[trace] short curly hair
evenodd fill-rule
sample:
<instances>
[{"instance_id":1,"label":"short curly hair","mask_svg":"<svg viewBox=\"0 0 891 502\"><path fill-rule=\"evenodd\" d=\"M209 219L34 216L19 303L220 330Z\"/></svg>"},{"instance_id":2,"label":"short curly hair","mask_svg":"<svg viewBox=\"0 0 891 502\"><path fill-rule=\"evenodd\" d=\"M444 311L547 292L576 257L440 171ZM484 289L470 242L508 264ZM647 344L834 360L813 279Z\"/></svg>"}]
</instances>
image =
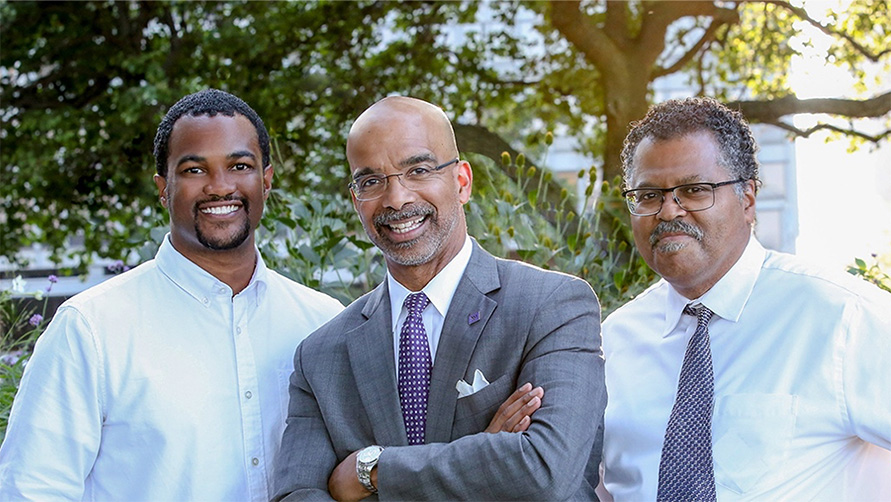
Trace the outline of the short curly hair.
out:
<instances>
[{"instance_id":1,"label":"short curly hair","mask_svg":"<svg viewBox=\"0 0 891 502\"><path fill-rule=\"evenodd\" d=\"M731 176L736 179L754 180L756 193L760 183L758 176L759 164L756 156L758 149L751 130L742 114L727 107L716 100L705 97L694 97L682 99L674 99L652 106L644 118L631 124L630 131L624 141L622 154L623 172L625 188L631 188L630 183L635 167L633 163L636 150L641 142L648 137L657 140L667 140L679 138L701 131L708 131L712 133L719 147L719 165L727 169ZM745 187L736 184L737 193L741 195Z\"/></svg>"},{"instance_id":2,"label":"short curly hair","mask_svg":"<svg viewBox=\"0 0 891 502\"><path fill-rule=\"evenodd\" d=\"M158 176L167 177L167 164L169 152L169 139L176 121L184 115L213 117L219 114L232 117L237 113L248 119L255 127L258 137L264 167L270 165L270 142L267 130L258 114L246 103L236 96L220 90L210 88L185 96L170 108L158 127L154 142L154 155Z\"/></svg>"}]
</instances>

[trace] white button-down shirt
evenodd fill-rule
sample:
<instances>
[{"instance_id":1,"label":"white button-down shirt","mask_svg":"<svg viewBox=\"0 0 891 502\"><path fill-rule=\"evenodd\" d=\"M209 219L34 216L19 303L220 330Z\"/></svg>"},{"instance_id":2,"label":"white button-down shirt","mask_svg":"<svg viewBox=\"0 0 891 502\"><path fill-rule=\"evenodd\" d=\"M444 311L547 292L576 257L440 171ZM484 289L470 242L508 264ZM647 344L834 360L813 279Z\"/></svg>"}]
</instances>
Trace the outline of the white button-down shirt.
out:
<instances>
[{"instance_id":1,"label":"white button-down shirt","mask_svg":"<svg viewBox=\"0 0 891 502\"><path fill-rule=\"evenodd\" d=\"M430 300L430 304L422 313L423 321L428 338L428 342L431 353L431 362L435 364L435 355L441 335L443 323L452 299L471 257L473 247L471 239L467 236L461 250L422 290ZM398 379L398 369L399 341L402 327L408 315L408 311L403 304L408 295L412 293L388 273L388 290L390 298L393 333L394 350Z\"/></svg>"},{"instance_id":2,"label":"white button-down shirt","mask_svg":"<svg viewBox=\"0 0 891 502\"><path fill-rule=\"evenodd\" d=\"M709 326L715 381L715 400L712 428L713 458L719 500L891 500L891 313L891 295L848 274L819 271L790 255L767 251L752 237L743 255L727 274L698 300L715 313ZM603 325L608 401L605 420L604 483L616 500L655 500L661 452L686 346L696 327L696 319L681 312L689 302L663 280L609 316Z\"/></svg>"},{"instance_id":3,"label":"white button-down shirt","mask_svg":"<svg viewBox=\"0 0 891 502\"><path fill-rule=\"evenodd\" d=\"M7 433L0 452L0 499L58 500L157 500L267 501L271 495L272 463L278 449L288 405L288 384L295 347L308 334L343 309L338 301L287 279L266 268L261 258L249 285L234 297L229 287L178 253L165 237L155 259L78 295L62 305L38 342L15 400Z\"/></svg>"}]
</instances>

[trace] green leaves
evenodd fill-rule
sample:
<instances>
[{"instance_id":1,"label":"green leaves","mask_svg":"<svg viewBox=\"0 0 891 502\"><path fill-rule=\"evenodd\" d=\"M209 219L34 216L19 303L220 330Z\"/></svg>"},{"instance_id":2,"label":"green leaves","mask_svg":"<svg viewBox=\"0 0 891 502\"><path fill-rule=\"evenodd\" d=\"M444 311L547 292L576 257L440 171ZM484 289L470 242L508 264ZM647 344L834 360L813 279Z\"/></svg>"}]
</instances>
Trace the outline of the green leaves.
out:
<instances>
[{"instance_id":1,"label":"green leaves","mask_svg":"<svg viewBox=\"0 0 891 502\"><path fill-rule=\"evenodd\" d=\"M885 290L891 292L891 276L885 270L889 269L887 261L884 263L885 267L880 263L877 256L873 254L873 263L869 264L864 260L860 258L855 258L853 266L847 266L847 272L874 284L880 288Z\"/></svg>"},{"instance_id":2,"label":"green leaves","mask_svg":"<svg viewBox=\"0 0 891 502\"><path fill-rule=\"evenodd\" d=\"M550 177L551 171L533 169L531 165L521 170L519 163L529 161L524 157L513 164L506 153L501 158L504 169L500 169L489 159L470 156L476 177L475 194L466 210L469 233L476 238L484 248L497 255L519 259L538 266L579 276L588 281L600 298L604 316L654 282L657 278L635 251L627 213L620 192L620 178L601 185L589 184L584 200L577 200L567 188ZM544 193L559 195L558 203L550 205L541 200ZM600 188L596 207L591 199L595 187ZM523 174L513 181L506 173L515 171ZM579 177L589 179L589 171L583 171Z\"/></svg>"}]
</instances>

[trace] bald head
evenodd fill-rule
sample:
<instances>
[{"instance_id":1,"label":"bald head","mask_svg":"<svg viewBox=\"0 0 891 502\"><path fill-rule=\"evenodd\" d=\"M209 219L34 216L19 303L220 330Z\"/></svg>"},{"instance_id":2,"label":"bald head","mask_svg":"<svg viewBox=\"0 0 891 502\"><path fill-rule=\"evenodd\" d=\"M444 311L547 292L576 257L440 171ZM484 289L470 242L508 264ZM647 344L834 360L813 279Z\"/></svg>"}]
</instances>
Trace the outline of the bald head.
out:
<instances>
[{"instance_id":1,"label":"bald head","mask_svg":"<svg viewBox=\"0 0 891 502\"><path fill-rule=\"evenodd\" d=\"M391 142L399 140L400 131L411 130L415 132L424 131L429 148L446 153L446 157L457 157L458 151L453 128L449 119L440 107L419 99L400 96L391 96L379 100L363 112L352 125L347 140L347 155L349 160L351 150L362 149L369 145L373 146L381 141Z\"/></svg>"}]
</instances>

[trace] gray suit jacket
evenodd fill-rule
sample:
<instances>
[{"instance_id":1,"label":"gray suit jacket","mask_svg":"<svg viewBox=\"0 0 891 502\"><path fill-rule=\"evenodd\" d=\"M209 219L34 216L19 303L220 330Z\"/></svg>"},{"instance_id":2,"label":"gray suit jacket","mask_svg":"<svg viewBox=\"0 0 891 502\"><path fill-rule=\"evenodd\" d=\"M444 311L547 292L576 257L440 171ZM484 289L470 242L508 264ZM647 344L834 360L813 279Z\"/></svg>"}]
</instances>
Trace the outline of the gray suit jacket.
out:
<instances>
[{"instance_id":1,"label":"gray suit jacket","mask_svg":"<svg viewBox=\"0 0 891 502\"><path fill-rule=\"evenodd\" d=\"M385 447L378 464L379 499L413 500L529 500L594 499L602 446L602 416L606 401L598 300L589 285L578 278L507 260L497 259L474 243L473 253L445 318L431 377L425 445L408 446L398 397L387 281L356 301L301 343L295 354L295 372L291 375L289 415L275 469L275 500L330 500L326 481L337 464L354 451L376 443ZM499 406L519 386L526 382L545 388L545 396L526 433L483 433ZM480 369L491 383L479 392L459 399L455 383L460 379L471 383L476 369Z\"/></svg>"}]
</instances>

